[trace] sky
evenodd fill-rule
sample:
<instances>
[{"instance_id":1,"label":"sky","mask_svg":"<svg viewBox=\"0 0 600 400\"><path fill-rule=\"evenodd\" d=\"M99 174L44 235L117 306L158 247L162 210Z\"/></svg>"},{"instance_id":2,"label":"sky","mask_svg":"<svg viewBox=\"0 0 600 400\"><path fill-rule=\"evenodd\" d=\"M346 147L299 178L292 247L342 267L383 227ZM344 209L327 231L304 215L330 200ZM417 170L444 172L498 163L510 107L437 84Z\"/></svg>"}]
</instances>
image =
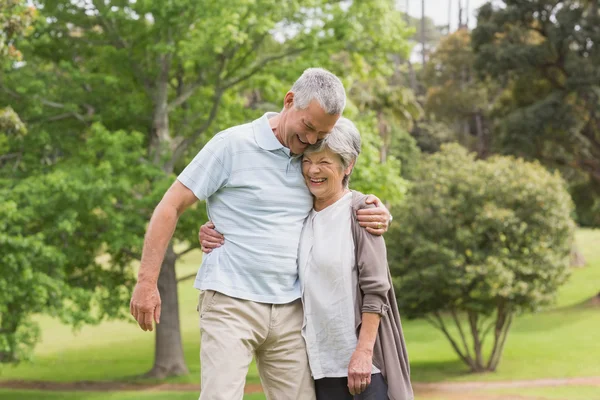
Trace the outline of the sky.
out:
<instances>
[{"instance_id":1,"label":"sky","mask_svg":"<svg viewBox=\"0 0 600 400\"><path fill-rule=\"evenodd\" d=\"M436 25L442 25L447 26L449 18L448 12L450 6L450 32L456 30L458 26L458 20L459 2L462 2L462 7L466 10L468 2L469 26L472 29L476 27L476 13L477 9L489 1L497 5L501 0L425 0L425 15L433 20ZM408 5L408 14L413 17L420 18L422 10L422 0L396 0L398 9L402 11L406 11ZM421 47L418 43L413 46L410 58L412 62L421 62ZM465 16L463 16L463 23L465 20Z\"/></svg>"},{"instance_id":2,"label":"sky","mask_svg":"<svg viewBox=\"0 0 600 400\"><path fill-rule=\"evenodd\" d=\"M433 19L436 25L448 25L448 14L450 2L451 24L451 31L456 30L458 23L458 8L459 1L463 3L463 8L466 8L466 3L469 3L469 26L473 29L476 25L476 19L475 14L476 10L488 1L488 0L425 0L425 15ZM413 17L421 17L421 0L396 0L400 10L405 11L408 3L408 13Z\"/></svg>"}]
</instances>

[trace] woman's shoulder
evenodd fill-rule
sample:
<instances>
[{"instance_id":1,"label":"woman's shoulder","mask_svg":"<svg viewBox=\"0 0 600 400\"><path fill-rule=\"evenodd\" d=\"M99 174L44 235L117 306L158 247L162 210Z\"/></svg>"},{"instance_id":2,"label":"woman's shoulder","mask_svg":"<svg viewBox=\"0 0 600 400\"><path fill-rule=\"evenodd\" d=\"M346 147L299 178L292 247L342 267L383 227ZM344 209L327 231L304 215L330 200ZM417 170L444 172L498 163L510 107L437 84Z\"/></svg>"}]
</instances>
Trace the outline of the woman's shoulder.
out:
<instances>
[{"instance_id":1,"label":"woman's shoulder","mask_svg":"<svg viewBox=\"0 0 600 400\"><path fill-rule=\"evenodd\" d=\"M367 208L374 208L375 206L376 205L366 203L366 198L367 200L368 196L358 191L352 190L351 189L352 195L352 208L355 210Z\"/></svg>"}]
</instances>

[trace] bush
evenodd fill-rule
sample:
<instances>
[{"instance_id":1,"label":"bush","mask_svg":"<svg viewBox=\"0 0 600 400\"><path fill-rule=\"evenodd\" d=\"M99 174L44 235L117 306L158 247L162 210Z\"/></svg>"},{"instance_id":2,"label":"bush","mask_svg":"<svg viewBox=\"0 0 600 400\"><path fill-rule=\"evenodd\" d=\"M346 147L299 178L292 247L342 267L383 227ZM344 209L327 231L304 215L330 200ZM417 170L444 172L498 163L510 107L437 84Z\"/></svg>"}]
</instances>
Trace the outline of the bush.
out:
<instances>
[{"instance_id":1,"label":"bush","mask_svg":"<svg viewBox=\"0 0 600 400\"><path fill-rule=\"evenodd\" d=\"M418 177L410 189L405 202L394 211L397 222L386 236L391 266L400 308L408 318L425 318L444 333L461 359L474 371L496 370L513 316L517 313L533 311L551 303L559 287L568 277L569 256L574 232L574 223L571 218L572 202L561 176L550 173L539 164L508 157L494 157L487 160L478 160L459 145L443 145L440 152L424 158ZM484 362L483 343L489 333L493 333L494 341L488 359ZM470 338L466 335L461 322L466 320ZM447 323L457 326L454 335Z\"/></svg>"}]
</instances>

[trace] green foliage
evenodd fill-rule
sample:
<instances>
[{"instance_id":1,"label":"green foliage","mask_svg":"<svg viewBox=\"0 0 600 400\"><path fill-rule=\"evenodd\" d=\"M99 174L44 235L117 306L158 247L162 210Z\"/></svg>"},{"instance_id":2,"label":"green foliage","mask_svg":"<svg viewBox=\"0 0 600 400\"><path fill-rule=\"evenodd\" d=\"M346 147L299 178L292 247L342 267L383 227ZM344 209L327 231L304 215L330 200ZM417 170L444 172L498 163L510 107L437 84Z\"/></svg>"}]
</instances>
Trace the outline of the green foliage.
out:
<instances>
[{"instance_id":1,"label":"green foliage","mask_svg":"<svg viewBox=\"0 0 600 400\"><path fill-rule=\"evenodd\" d=\"M574 224L571 219L572 203L562 178L557 174L550 174L540 165L508 157L493 157L486 161L478 160L459 145L443 145L441 152L429 156L423 161L419 175L410 189L406 202L393 211L400 223L386 236L392 271L396 283L399 306L408 318L427 317L452 340L439 313L467 314L473 334L474 351L481 358L481 348L477 348L488 332L481 328L484 320L491 319L496 327L494 351L487 366L468 354L469 349L454 348L473 370L494 369L513 314L536 310L551 303L568 275L568 259L573 238Z\"/></svg>"},{"instance_id":2,"label":"green foliage","mask_svg":"<svg viewBox=\"0 0 600 400\"><path fill-rule=\"evenodd\" d=\"M18 362L29 357L38 337L38 328L31 318L33 314L42 313L58 317L66 323L76 326L87 323L97 323L107 316L123 315L121 306L127 303L133 273L128 266L141 250L141 239L151 206L147 197L149 182L162 176L160 171L142 161L143 150L140 145L143 139L139 133L111 132L96 124L86 135L85 146L77 156L57 163L49 173L31 175L21 180L1 180L0 199L0 262L3 272L0 278L0 362ZM109 261L98 258L106 253L111 256Z\"/></svg>"},{"instance_id":3,"label":"green foliage","mask_svg":"<svg viewBox=\"0 0 600 400\"><path fill-rule=\"evenodd\" d=\"M473 32L473 47L476 53L475 66L480 74L509 84L496 113L498 125L496 146L503 152L536 159L553 168L558 168L568 177L584 174L585 178L570 182L580 191L583 184L589 194L599 193L600 180L600 51L597 45L600 41L600 14L597 1L560 1L542 0L533 2L505 1L505 7L494 7L488 4L480 10L477 27ZM588 225L598 224L598 220L593 217L598 200L588 201L580 196L573 196L577 202L579 222Z\"/></svg>"},{"instance_id":4,"label":"green foliage","mask_svg":"<svg viewBox=\"0 0 600 400\"><path fill-rule=\"evenodd\" d=\"M371 193L377 195L381 200L391 204L398 204L403 200L407 187L407 183L400 175L401 166L400 161L393 157L389 157L384 164L380 163L380 156L379 151L381 144L381 140L376 130L376 119L372 117L363 116L355 121L361 134L362 144L362 150L350 180L350 185L352 189L358 190L364 193Z\"/></svg>"},{"instance_id":5,"label":"green foliage","mask_svg":"<svg viewBox=\"0 0 600 400\"><path fill-rule=\"evenodd\" d=\"M20 0L3 0L0 4L0 63L6 60L11 61L20 61L22 57L21 53L14 44L21 36L27 34L31 23L36 14L32 7L27 7L26 1Z\"/></svg>"},{"instance_id":6,"label":"green foliage","mask_svg":"<svg viewBox=\"0 0 600 400\"><path fill-rule=\"evenodd\" d=\"M478 79L473 70L474 56L471 44L471 34L467 29L462 28L442 39L439 45L430 57L429 62L421 73L421 78L427 89L424 104L429 120L447 124L454 133L456 140L464 146L478 153L481 158L489 154L491 124L489 118L494 102L494 98L499 91L497 83L491 80Z\"/></svg>"},{"instance_id":7,"label":"green foliage","mask_svg":"<svg viewBox=\"0 0 600 400\"><path fill-rule=\"evenodd\" d=\"M9 361L23 359L26 351L17 349L20 342L28 351L35 340L20 340L16 330L31 331L23 324L30 313L41 312L56 315L75 325L95 322L104 317L124 315L132 276L131 262L139 258L146 226L155 205L178 173L216 132L259 116L262 110L281 105L284 94L306 66L327 66L349 81L368 65L372 76L391 74L390 53L407 53L406 30L389 0L351 2L320 0L283 2L272 0L199 1L179 0L166 2L152 0L75 2L68 0L33 1L41 18L34 19L33 32L18 42L25 63L9 63L0 76L0 107L12 107L21 118L28 131L14 129L19 125L15 115L5 110L3 121L13 121L1 126L0 148L12 156L0 158L0 175L6 207L13 213L10 229L2 233L12 240L22 237L39 240L9 249L8 254L20 254L23 261L10 260L13 272L30 269L36 278L27 282L16 272L1 278L15 290L2 301L1 323L12 324L6 335L13 335L3 349ZM398 162L394 160L380 170L377 166L377 139L371 120L365 123L366 143L362 178L358 173L355 180L360 189L371 191L388 200L402 193ZM197 229L207 216L202 203L183 214L173 239L183 247L176 256L198 246ZM29 286L40 286L49 294L29 301L30 310L14 306L16 293L26 293ZM39 246L41 255L27 259L26 247ZM5 314L8 306L19 309L14 320Z\"/></svg>"}]
</instances>

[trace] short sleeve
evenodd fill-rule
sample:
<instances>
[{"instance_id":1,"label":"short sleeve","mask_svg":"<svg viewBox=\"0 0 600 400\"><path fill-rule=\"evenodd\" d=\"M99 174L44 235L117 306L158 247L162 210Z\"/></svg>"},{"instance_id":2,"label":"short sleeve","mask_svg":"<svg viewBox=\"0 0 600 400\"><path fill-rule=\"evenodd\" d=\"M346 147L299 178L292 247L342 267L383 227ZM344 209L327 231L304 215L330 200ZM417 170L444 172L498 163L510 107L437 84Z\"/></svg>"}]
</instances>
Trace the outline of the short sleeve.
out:
<instances>
[{"instance_id":1,"label":"short sleeve","mask_svg":"<svg viewBox=\"0 0 600 400\"><path fill-rule=\"evenodd\" d=\"M211 139L200 151L191 162L180 174L177 179L185 186L192 191L199 200L205 200L221 188L226 185L230 175L232 159L229 144L230 136L225 132L221 132Z\"/></svg>"}]
</instances>

